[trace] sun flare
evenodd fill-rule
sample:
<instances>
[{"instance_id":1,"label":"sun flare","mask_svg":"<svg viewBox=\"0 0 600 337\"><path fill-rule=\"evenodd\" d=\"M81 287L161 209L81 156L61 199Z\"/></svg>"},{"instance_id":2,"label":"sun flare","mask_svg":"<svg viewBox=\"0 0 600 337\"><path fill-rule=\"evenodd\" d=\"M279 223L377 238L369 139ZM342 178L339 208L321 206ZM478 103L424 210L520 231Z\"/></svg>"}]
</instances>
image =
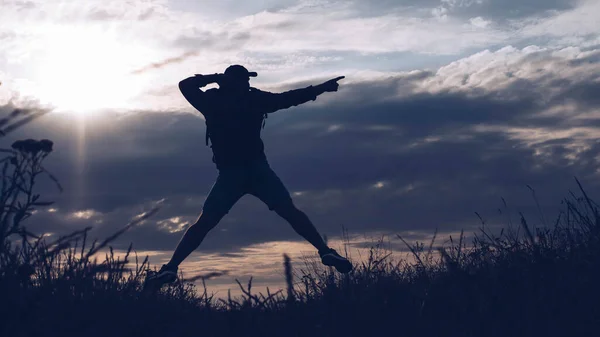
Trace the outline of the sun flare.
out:
<instances>
[{"instance_id":1,"label":"sun flare","mask_svg":"<svg viewBox=\"0 0 600 337\"><path fill-rule=\"evenodd\" d=\"M144 52L122 44L112 34L92 29L71 29L57 31L47 35L44 41L43 54L38 64L33 91L33 95L43 103L51 105L58 111L72 112L78 114L85 114L109 108L131 108L132 100L140 91L142 76L131 75L131 69L136 67L135 56Z\"/></svg>"}]
</instances>

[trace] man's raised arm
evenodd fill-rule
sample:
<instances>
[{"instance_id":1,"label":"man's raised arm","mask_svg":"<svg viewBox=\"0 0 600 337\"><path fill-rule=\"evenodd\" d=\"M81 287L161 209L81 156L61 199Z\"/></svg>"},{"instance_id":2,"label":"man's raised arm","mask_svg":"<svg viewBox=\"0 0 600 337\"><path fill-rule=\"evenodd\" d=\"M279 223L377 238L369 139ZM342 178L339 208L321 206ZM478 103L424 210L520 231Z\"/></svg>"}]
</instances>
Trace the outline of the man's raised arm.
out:
<instances>
[{"instance_id":1,"label":"man's raised arm","mask_svg":"<svg viewBox=\"0 0 600 337\"><path fill-rule=\"evenodd\" d=\"M179 82L179 88L181 92L188 102L195 108L201 112L203 112L203 107L205 107L205 92L199 89L211 83L217 83L221 75L217 74L204 75L196 74L195 76L189 77Z\"/></svg>"},{"instance_id":2,"label":"man's raised arm","mask_svg":"<svg viewBox=\"0 0 600 337\"><path fill-rule=\"evenodd\" d=\"M304 88L291 90L281 93L272 93L264 92L264 97L260 102L265 112L271 113L281 109L285 109L302 104L306 102L316 100L316 97L325 92L337 91L339 85L338 85L337 81L345 77L341 76L336 78L315 86L311 86Z\"/></svg>"}]
</instances>

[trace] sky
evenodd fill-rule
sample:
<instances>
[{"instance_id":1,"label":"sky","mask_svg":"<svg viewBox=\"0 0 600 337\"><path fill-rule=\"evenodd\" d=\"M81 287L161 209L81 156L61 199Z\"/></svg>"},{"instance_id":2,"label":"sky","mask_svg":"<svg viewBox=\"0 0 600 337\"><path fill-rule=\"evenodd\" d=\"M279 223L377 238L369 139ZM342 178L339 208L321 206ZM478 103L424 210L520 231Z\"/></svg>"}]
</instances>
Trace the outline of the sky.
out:
<instances>
[{"instance_id":1,"label":"sky","mask_svg":"<svg viewBox=\"0 0 600 337\"><path fill-rule=\"evenodd\" d=\"M270 115L262 134L269 162L291 192L295 203L339 251L344 251L342 232L347 231L347 249L354 261L361 261L374 240L386 235L390 249L400 252L404 249L396 234L413 241L427 240L437 228L441 243L462 230L475 232L480 224L475 212L481 214L489 226L504 226L521 212L536 226L552 222L558 213L561 200L577 188L576 176L593 197L599 186L600 136L600 0L413 0L337 1L317 0L213 1L145 0L28 1L0 0L0 115L6 115L15 108L50 109L50 113L2 139L5 149L16 139L52 139L55 150L44 165L62 182L63 193L41 178L38 191L56 204L38 211L26 224L34 231L56 237L91 225L93 237L104 238L157 204L161 211L113 242L120 252L132 243L140 255L147 254L155 266L166 262L187 226L195 221L218 173L204 142L205 125L202 115L185 101L176 84L188 76L221 72L230 64L242 64L259 75L250 84L265 91L279 92L314 85L343 74L338 92L322 94L317 100ZM206 282L219 298L251 277L256 288L281 288L285 251L300 269L302 258L317 253L283 220L252 196L243 197L181 267L188 274L228 270L229 275ZM529 186L534 190L544 216L540 215Z\"/></svg>"}]
</instances>

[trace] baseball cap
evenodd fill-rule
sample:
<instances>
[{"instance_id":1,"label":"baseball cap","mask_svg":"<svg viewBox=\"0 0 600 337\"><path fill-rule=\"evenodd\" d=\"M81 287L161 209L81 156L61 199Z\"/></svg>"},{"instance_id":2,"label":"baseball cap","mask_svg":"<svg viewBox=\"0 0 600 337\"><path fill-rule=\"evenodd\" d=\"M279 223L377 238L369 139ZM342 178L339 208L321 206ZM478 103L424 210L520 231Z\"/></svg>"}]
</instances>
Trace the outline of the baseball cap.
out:
<instances>
[{"instance_id":1,"label":"baseball cap","mask_svg":"<svg viewBox=\"0 0 600 337\"><path fill-rule=\"evenodd\" d=\"M225 75L235 77L257 77L257 73L255 72L249 72L245 67L235 64L237 65L232 65L227 68L224 72Z\"/></svg>"}]
</instances>

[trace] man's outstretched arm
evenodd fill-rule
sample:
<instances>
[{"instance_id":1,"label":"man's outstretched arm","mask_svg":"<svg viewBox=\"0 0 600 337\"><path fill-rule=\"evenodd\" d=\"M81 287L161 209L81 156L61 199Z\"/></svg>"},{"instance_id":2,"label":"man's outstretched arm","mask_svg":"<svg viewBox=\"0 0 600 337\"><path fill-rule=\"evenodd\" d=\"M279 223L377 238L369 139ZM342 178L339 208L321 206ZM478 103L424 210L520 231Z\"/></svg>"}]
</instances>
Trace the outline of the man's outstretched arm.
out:
<instances>
[{"instance_id":1,"label":"man's outstretched arm","mask_svg":"<svg viewBox=\"0 0 600 337\"><path fill-rule=\"evenodd\" d=\"M179 88L181 92L188 102L195 108L201 112L203 112L203 110L206 106L206 95L204 91L199 88L206 86L211 83L217 83L220 78L221 74L214 74L206 75L196 74L195 76L189 77L179 82Z\"/></svg>"},{"instance_id":2,"label":"man's outstretched arm","mask_svg":"<svg viewBox=\"0 0 600 337\"><path fill-rule=\"evenodd\" d=\"M291 90L281 93L265 93L266 95L263 103L267 113L271 113L281 109L285 109L302 104L306 102L316 100L316 97L325 92L330 92L337 91L339 85L337 81L344 78L344 76L338 77L315 86L311 86L304 88Z\"/></svg>"}]
</instances>

